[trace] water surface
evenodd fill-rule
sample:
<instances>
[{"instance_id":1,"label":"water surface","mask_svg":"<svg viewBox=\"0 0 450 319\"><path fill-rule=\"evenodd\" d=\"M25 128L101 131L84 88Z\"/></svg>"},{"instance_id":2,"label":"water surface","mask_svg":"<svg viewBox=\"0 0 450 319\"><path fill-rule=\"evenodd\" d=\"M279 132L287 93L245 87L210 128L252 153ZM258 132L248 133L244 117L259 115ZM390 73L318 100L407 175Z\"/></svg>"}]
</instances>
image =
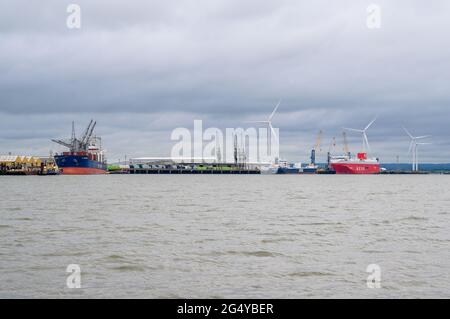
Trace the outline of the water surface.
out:
<instances>
[{"instance_id":1,"label":"water surface","mask_svg":"<svg viewBox=\"0 0 450 319\"><path fill-rule=\"evenodd\" d=\"M0 298L32 297L81 298L139 297L144 298L372 298L407 298L450 297L450 177L437 175L423 176L325 176L141 175L128 176L108 176L0 177ZM69 289L66 285L66 266L77 263L81 269L82 289ZM381 289L368 289L366 268L371 263L381 267Z\"/></svg>"}]
</instances>

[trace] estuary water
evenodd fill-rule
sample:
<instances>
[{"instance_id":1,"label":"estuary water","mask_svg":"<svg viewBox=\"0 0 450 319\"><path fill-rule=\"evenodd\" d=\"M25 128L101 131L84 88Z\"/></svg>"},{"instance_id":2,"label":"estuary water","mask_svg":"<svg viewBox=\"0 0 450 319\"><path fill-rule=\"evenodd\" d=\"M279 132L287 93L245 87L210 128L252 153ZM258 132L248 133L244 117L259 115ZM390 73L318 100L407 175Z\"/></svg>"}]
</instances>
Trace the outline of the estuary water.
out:
<instances>
[{"instance_id":1,"label":"estuary water","mask_svg":"<svg viewBox=\"0 0 450 319\"><path fill-rule=\"evenodd\" d=\"M106 176L38 176L18 177L0 176L0 298L132 298L412 298L450 298L450 176L438 175L414 176L326 176L140 175L110 175ZM81 288L67 288L67 270L69 264L79 265ZM380 288L368 288L366 267L372 264L379 266Z\"/></svg>"}]
</instances>

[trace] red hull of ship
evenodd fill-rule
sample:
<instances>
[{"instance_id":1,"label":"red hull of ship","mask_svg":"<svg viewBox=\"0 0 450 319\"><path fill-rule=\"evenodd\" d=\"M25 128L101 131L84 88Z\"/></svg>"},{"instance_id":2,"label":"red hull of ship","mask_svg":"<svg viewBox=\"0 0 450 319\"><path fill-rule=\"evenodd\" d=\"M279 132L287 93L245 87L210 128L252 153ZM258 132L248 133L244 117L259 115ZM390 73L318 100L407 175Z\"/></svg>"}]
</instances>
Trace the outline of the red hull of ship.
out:
<instances>
[{"instance_id":1,"label":"red hull of ship","mask_svg":"<svg viewBox=\"0 0 450 319\"><path fill-rule=\"evenodd\" d=\"M100 169L92 168L72 167L65 167L60 170L62 175L91 175L106 174L106 171Z\"/></svg>"},{"instance_id":2,"label":"red hull of ship","mask_svg":"<svg viewBox=\"0 0 450 319\"><path fill-rule=\"evenodd\" d=\"M334 163L336 164L331 164L332 169L336 171L336 174L376 174L380 173L380 165L378 164L360 164Z\"/></svg>"}]
</instances>

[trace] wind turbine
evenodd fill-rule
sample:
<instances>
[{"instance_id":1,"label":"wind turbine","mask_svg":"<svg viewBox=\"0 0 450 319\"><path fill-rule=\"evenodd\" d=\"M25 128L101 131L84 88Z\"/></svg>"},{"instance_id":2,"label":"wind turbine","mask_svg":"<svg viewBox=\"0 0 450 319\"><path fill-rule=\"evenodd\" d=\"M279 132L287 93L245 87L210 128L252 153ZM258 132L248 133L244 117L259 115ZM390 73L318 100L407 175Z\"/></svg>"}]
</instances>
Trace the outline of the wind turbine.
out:
<instances>
[{"instance_id":1,"label":"wind turbine","mask_svg":"<svg viewBox=\"0 0 450 319\"><path fill-rule=\"evenodd\" d=\"M266 124L270 130L267 135L268 135L267 138L268 150L270 154L271 152L271 148L272 134L276 139L277 135L276 132L272 125L272 120L278 108L281 103L281 98L278 102L270 115L267 120L254 121L246 122L249 123L255 123Z\"/></svg>"},{"instance_id":2,"label":"wind turbine","mask_svg":"<svg viewBox=\"0 0 450 319\"><path fill-rule=\"evenodd\" d=\"M370 146L368 140L367 134L366 133L367 131L373 124L377 119L379 117L375 117L364 129L358 129L348 128L344 128L345 130L357 132L362 134L363 142L362 140L363 146L364 153L365 152L370 153Z\"/></svg>"},{"instance_id":3,"label":"wind turbine","mask_svg":"<svg viewBox=\"0 0 450 319\"><path fill-rule=\"evenodd\" d=\"M413 160L412 161L412 171L418 171L419 162L418 159L418 146L421 145L428 145L432 143L419 143L418 140L419 140L431 137L430 135L419 136L415 137L404 127L403 128L404 130L411 140L408 153L409 155L412 151Z\"/></svg>"},{"instance_id":4,"label":"wind turbine","mask_svg":"<svg viewBox=\"0 0 450 319\"><path fill-rule=\"evenodd\" d=\"M281 102L281 98L276 105L274 109L270 115L267 120L255 121L251 121L246 123L256 123L267 124L268 128L270 128L271 134L272 134L276 137L277 135L272 125L272 120Z\"/></svg>"},{"instance_id":5,"label":"wind turbine","mask_svg":"<svg viewBox=\"0 0 450 319\"><path fill-rule=\"evenodd\" d=\"M420 145L430 145L433 143L417 143L415 149L416 153L415 158L416 156L416 171L419 171L419 155L418 157L419 153L418 150Z\"/></svg>"}]
</instances>

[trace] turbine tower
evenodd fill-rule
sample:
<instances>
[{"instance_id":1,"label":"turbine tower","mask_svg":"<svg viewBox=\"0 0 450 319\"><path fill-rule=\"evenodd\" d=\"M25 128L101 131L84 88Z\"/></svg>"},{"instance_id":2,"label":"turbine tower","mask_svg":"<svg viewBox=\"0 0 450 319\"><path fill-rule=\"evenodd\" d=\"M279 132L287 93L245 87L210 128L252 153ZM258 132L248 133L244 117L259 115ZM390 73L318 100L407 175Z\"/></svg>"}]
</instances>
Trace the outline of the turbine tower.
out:
<instances>
[{"instance_id":1,"label":"turbine tower","mask_svg":"<svg viewBox=\"0 0 450 319\"><path fill-rule=\"evenodd\" d=\"M418 171L419 169L418 151L419 145L428 145L432 143L426 143L418 142L418 139L419 140L431 137L430 135L419 136L415 137L405 128L403 127L404 130L411 140L409 148L408 154L412 153L412 171Z\"/></svg>"},{"instance_id":2,"label":"turbine tower","mask_svg":"<svg viewBox=\"0 0 450 319\"><path fill-rule=\"evenodd\" d=\"M355 132L362 133L362 141L363 151L366 153L370 153L370 146L368 140L367 134L366 134L368 129L370 128L377 119L377 117L376 117L363 129L358 129L348 128L344 128L344 130L352 131Z\"/></svg>"}]
</instances>

